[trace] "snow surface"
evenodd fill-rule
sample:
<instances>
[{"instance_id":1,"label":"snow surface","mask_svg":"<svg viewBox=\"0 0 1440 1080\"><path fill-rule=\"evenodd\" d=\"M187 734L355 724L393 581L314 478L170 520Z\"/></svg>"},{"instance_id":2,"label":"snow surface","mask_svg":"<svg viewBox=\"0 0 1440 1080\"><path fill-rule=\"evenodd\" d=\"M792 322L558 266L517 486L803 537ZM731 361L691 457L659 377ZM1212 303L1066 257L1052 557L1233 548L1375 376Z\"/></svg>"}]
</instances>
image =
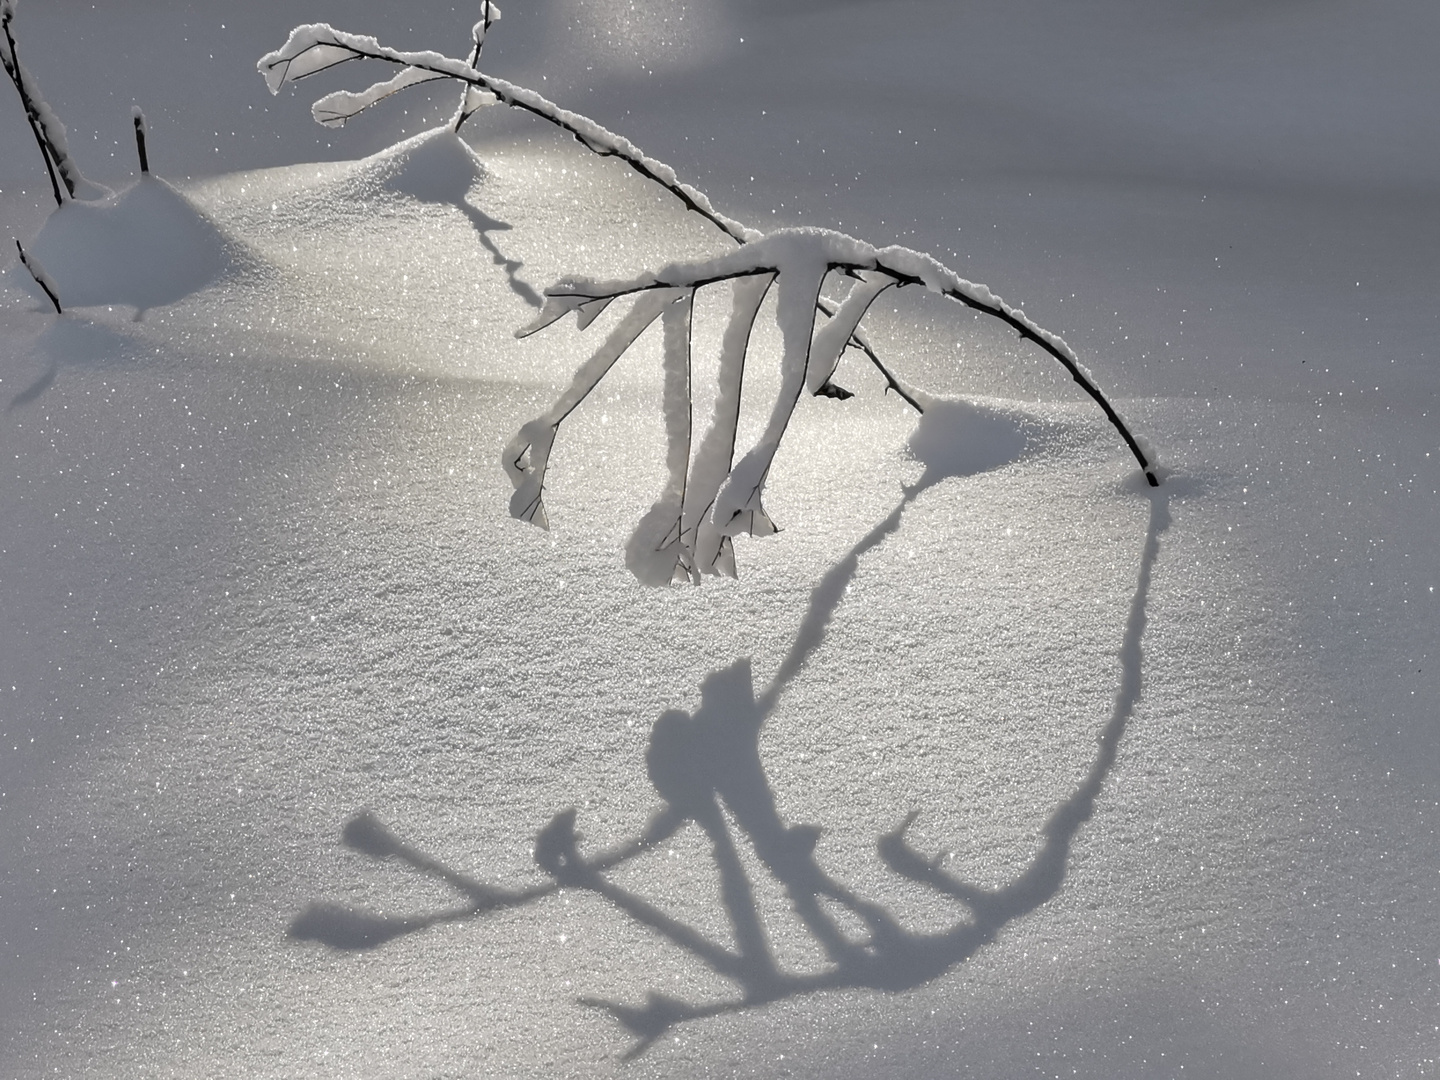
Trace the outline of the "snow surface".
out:
<instances>
[{"instance_id":1,"label":"snow surface","mask_svg":"<svg viewBox=\"0 0 1440 1080\"><path fill-rule=\"evenodd\" d=\"M653 326L559 430L548 464L548 533L511 520L500 452L519 425L549 408L624 313L516 340L548 284L570 275L607 281L728 251L731 241L634 173L507 109L483 109L457 137L424 133L454 114L454 87L415 87L335 132L310 121L311 92L271 98L253 65L301 20L326 21L399 47L466 56L474 9L361 2L94 5L57 0L18 9L19 46L86 172L119 194L57 214L17 103L1 110L0 219L55 279L68 310L59 318L9 255L0 287L0 1076L1436 1076L1440 1040L1440 737L1436 678L1440 224L1439 11L1424 3L958 5L554 0L508 11L487 38L484 66L620 132L752 225L825 227L930 253L1057 331L1162 452L1170 475L1152 492L1110 427L1049 357L971 314L912 288L883 292L864 322L887 364L937 400L919 421L851 351L834 374L852 400L801 398L765 488L779 535L734 541L741 576L667 591L640 587L625 567L626 538L666 483L663 334ZM785 379L772 299L755 326L762 364L746 369L738 444L756 445ZM716 370L730 297L696 297L695 416L729 408ZM153 176L132 186L134 103L145 108ZM571 826L584 854L613 853L603 881L567 865ZM340 71L314 79L315 94L388 77ZM660 1036L627 1064L647 1021Z\"/></svg>"}]
</instances>

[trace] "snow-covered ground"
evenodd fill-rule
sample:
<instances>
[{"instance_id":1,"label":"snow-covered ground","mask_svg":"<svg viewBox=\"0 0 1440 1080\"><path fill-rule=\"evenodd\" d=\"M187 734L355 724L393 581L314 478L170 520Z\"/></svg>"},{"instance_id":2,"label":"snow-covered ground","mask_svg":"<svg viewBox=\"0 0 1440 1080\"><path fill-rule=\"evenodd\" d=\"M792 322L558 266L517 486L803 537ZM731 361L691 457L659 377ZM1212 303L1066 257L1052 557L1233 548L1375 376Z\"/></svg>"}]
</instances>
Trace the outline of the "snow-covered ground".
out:
<instances>
[{"instance_id":1,"label":"snow-covered ground","mask_svg":"<svg viewBox=\"0 0 1440 1080\"><path fill-rule=\"evenodd\" d=\"M889 292L866 321L884 358L913 385L949 399L920 422L852 352L836 377L854 399L804 399L772 473L767 505L783 532L738 543L739 579L651 590L625 570L625 539L665 482L658 327L561 429L550 467L548 533L510 519L500 448L558 395L616 317L515 339L546 286L568 273L620 277L730 245L655 186L522 115L487 109L458 138L439 132L456 92L415 90L331 132L309 121L314 96L387 74L342 70L271 99L254 66L297 22L327 20L395 46L466 53L469 7L351 2L105 5L29 0L15 18L20 48L90 178L120 190L132 181L131 104L145 108L155 173L111 202L50 212L49 186L14 94L0 94L0 223L46 266L70 308L59 318L8 254L0 286L0 1076L198 1076L1410 1077L1440 1073L1440 551L1440 112L1440 8L1405 2L887 4L556 0L508 7L480 65L621 131L751 225L821 225L930 252L1065 337L1169 470L1153 492L1102 415L1051 359L936 296ZM697 418L708 414L725 294L697 304ZM747 377L742 434L758 435L777 372L761 363ZM571 820L585 856L614 855L606 873L564 867Z\"/></svg>"}]
</instances>

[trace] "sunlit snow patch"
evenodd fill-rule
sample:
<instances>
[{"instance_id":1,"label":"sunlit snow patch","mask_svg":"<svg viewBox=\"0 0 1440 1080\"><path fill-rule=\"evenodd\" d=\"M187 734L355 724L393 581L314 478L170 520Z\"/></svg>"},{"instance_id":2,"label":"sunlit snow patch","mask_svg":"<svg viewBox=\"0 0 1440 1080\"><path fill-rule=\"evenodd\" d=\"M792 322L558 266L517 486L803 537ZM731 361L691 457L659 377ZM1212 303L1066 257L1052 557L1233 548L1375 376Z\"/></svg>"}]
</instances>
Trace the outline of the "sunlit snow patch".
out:
<instances>
[{"instance_id":1,"label":"sunlit snow patch","mask_svg":"<svg viewBox=\"0 0 1440 1080\"><path fill-rule=\"evenodd\" d=\"M164 180L148 174L116 194L95 202L68 201L51 215L32 244L27 245L54 281L64 307L122 304L137 308L137 317L149 308L170 304L214 282L243 259L238 244L228 239L193 203ZM12 280L39 297L41 292L21 268L11 269Z\"/></svg>"},{"instance_id":2,"label":"sunlit snow patch","mask_svg":"<svg viewBox=\"0 0 1440 1080\"><path fill-rule=\"evenodd\" d=\"M459 210L471 222L481 245L506 275L510 289L535 308L543 302L536 289L518 275L525 263L502 249L492 233L509 231L511 225L486 213L470 196L489 176L485 165L458 133L448 126L424 132L352 164L333 187L320 191L326 204L314 207L317 215L334 215L339 207L344 214L375 214L377 202L404 198L425 204L449 206Z\"/></svg>"}]
</instances>

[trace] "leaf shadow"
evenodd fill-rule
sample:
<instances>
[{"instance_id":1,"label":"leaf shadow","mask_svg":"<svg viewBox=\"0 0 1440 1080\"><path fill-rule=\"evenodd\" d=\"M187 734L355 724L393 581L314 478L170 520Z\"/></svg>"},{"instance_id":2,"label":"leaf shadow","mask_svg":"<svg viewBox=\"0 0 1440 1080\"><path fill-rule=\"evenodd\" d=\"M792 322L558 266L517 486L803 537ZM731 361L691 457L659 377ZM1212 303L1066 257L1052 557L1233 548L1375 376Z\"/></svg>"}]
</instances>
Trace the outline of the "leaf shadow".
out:
<instances>
[{"instance_id":1,"label":"leaf shadow","mask_svg":"<svg viewBox=\"0 0 1440 1080\"><path fill-rule=\"evenodd\" d=\"M816 585L795 640L768 687L755 694L749 658L712 672L702 681L700 706L692 713L669 710L655 721L646 755L647 775L663 803L636 837L606 852L582 852L574 808L558 812L536 837L533 857L549 881L526 889L502 890L464 876L396 838L366 811L349 821L342 837L347 846L378 858L393 857L448 884L468 901L464 906L413 916L379 916L329 904L312 904L291 923L290 936L348 950L376 948L401 935L531 902L562 888L588 890L688 954L737 988L733 998L694 1003L652 991L640 1005L582 996L579 1003L607 1012L635 1038L624 1058L633 1060L677 1024L828 990L869 989L894 993L915 989L955 969L991 942L1006 925L1048 903L1063 885L1072 844L1095 807L1143 689L1143 641L1151 576L1170 517L1168 488L1140 490L1151 508L1120 652L1121 676L1110 717L1100 734L1098 750L1083 781L1049 813L1038 852L1006 885L989 889L964 880L914 848L906 838L917 809L876 841L881 859L892 872L952 901L958 908L953 925L929 933L907 929L888 909L861 896L822 868L815 855L820 828L784 821L759 753L759 734L784 690L814 653L857 570L859 558L898 530L906 508L937 480L995 467L992 460L950 457L942 467L930 461L922 478ZM655 847L693 822L709 840L732 941L714 940L611 879L607 872ZM744 837L764 870L781 885L792 910L826 959L818 971L787 971L774 957L734 833ZM837 909L864 927L863 941L844 928Z\"/></svg>"}]
</instances>

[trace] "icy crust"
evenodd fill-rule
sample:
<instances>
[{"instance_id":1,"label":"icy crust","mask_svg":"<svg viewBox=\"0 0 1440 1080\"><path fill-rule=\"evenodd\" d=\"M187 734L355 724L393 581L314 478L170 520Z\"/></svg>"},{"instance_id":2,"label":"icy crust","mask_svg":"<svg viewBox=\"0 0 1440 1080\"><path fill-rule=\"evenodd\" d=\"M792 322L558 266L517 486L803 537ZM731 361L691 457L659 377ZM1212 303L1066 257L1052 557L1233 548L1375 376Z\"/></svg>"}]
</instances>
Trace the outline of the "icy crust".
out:
<instances>
[{"instance_id":1,"label":"icy crust","mask_svg":"<svg viewBox=\"0 0 1440 1080\"><path fill-rule=\"evenodd\" d=\"M273 95L283 86L354 59L381 59L440 77L449 77L491 94L501 103L533 113L566 130L595 154L619 158L644 175L662 184L741 243L759 238L763 234L718 212L703 192L680 181L672 167L643 153L637 145L585 116L566 110L531 90L482 73L469 64L433 51L402 51L383 46L374 37L338 31L328 24L316 23L294 27L283 47L263 56L256 65ZM354 97L361 98L374 92L383 97L376 86Z\"/></svg>"}]
</instances>

